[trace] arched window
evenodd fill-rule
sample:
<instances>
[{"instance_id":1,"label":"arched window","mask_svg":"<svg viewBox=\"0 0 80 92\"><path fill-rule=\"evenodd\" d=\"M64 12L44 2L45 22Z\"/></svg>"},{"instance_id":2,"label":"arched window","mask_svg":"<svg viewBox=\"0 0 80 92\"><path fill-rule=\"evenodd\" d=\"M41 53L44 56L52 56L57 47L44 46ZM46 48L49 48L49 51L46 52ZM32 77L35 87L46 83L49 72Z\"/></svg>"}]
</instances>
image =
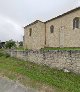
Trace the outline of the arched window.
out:
<instances>
[{"instance_id":1,"label":"arched window","mask_svg":"<svg viewBox=\"0 0 80 92\"><path fill-rule=\"evenodd\" d=\"M32 34L32 28L30 28L29 31L29 36L33 35Z\"/></svg>"},{"instance_id":2,"label":"arched window","mask_svg":"<svg viewBox=\"0 0 80 92\"><path fill-rule=\"evenodd\" d=\"M52 24L50 27L50 32L53 33L54 31L54 26Z\"/></svg>"},{"instance_id":3,"label":"arched window","mask_svg":"<svg viewBox=\"0 0 80 92\"><path fill-rule=\"evenodd\" d=\"M80 28L80 18L79 17L75 17L73 20L73 29L78 28Z\"/></svg>"}]
</instances>

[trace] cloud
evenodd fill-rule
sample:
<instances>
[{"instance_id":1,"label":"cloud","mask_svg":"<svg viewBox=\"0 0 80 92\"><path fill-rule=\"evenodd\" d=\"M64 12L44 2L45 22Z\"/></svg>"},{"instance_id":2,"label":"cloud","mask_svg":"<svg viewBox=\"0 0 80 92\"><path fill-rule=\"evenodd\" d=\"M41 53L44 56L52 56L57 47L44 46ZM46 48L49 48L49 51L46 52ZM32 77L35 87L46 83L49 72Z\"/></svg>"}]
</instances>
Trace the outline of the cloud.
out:
<instances>
[{"instance_id":1,"label":"cloud","mask_svg":"<svg viewBox=\"0 0 80 92\"><path fill-rule=\"evenodd\" d=\"M30 23L38 19L42 21L45 21L49 19L59 15L78 6L80 6L80 0L0 0L0 40L4 40L3 41L10 39L18 40L22 40L23 31L23 27L22 29L21 27L25 26Z\"/></svg>"},{"instance_id":2,"label":"cloud","mask_svg":"<svg viewBox=\"0 0 80 92\"><path fill-rule=\"evenodd\" d=\"M18 23L14 21L7 17L1 16L0 14L0 40L4 41L12 39L16 41L18 40L19 41L23 39L23 28L18 24L16 24Z\"/></svg>"}]
</instances>

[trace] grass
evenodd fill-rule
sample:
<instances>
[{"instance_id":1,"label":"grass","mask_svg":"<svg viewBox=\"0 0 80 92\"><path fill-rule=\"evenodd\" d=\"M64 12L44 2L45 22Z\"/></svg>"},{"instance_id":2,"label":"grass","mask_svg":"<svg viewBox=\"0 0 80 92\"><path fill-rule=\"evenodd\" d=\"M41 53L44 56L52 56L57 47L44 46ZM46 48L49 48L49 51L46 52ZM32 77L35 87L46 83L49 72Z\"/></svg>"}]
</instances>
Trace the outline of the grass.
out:
<instances>
[{"instance_id":1,"label":"grass","mask_svg":"<svg viewBox=\"0 0 80 92\"><path fill-rule=\"evenodd\" d=\"M29 49L26 48L25 50L23 47L19 47L17 48L15 49L17 50L19 50L24 51Z\"/></svg>"},{"instance_id":2,"label":"grass","mask_svg":"<svg viewBox=\"0 0 80 92\"><path fill-rule=\"evenodd\" d=\"M56 48L50 47L46 47L41 49L42 51L55 50L80 50L80 47L66 47L62 48L58 47Z\"/></svg>"},{"instance_id":3,"label":"grass","mask_svg":"<svg viewBox=\"0 0 80 92\"><path fill-rule=\"evenodd\" d=\"M42 65L38 65L34 63L22 61L14 58L8 57L4 56L6 55L1 55L0 58L0 73L10 78L10 79L17 80L17 79L21 81L25 86L26 84L26 80L27 78L33 81L34 82L31 82L32 85L34 86L36 82L38 83L39 81L39 83L48 85L53 87L56 88L60 89L62 91L55 91L58 92L80 92L80 75L77 75L73 73L65 73L61 70L57 70L57 69L50 68L47 66ZM28 83L30 83L30 82L29 80Z\"/></svg>"},{"instance_id":4,"label":"grass","mask_svg":"<svg viewBox=\"0 0 80 92\"><path fill-rule=\"evenodd\" d=\"M24 50L24 48L23 47L20 47L16 48L16 50Z\"/></svg>"}]
</instances>

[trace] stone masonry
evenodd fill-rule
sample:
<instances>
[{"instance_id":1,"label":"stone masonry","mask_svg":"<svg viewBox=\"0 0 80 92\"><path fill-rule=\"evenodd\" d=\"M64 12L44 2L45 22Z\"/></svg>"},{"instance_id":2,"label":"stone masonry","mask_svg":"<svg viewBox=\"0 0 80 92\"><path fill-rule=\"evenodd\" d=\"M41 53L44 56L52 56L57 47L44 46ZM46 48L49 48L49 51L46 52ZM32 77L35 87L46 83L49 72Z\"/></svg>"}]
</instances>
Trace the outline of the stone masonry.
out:
<instances>
[{"instance_id":1,"label":"stone masonry","mask_svg":"<svg viewBox=\"0 0 80 92\"><path fill-rule=\"evenodd\" d=\"M38 20L24 27L24 47L26 50L26 48L34 50L35 49L40 49L46 47L80 47L80 8L79 6L78 8L76 8L63 14L56 17L52 19L45 22L42 22ZM76 21L75 22L76 28L74 28L74 21L72 21L76 18L79 18L79 21ZM52 33L51 34L50 27L53 26L54 28ZM79 23L77 24L76 22L77 22ZM76 26L79 25L79 27ZM31 29L31 33L30 31Z\"/></svg>"},{"instance_id":2,"label":"stone masonry","mask_svg":"<svg viewBox=\"0 0 80 92\"><path fill-rule=\"evenodd\" d=\"M10 57L15 57L19 59L21 59L27 61L33 62L39 64L46 65L52 68L63 69L63 70L66 69L75 73L80 73L80 51L65 51L67 50L63 51L65 50L61 51L56 50L50 51L41 51L39 50L35 51L31 50L27 51L15 51L11 50L13 51L8 51L8 53L12 56Z\"/></svg>"},{"instance_id":3,"label":"stone masonry","mask_svg":"<svg viewBox=\"0 0 80 92\"><path fill-rule=\"evenodd\" d=\"M28 27L27 28L26 30L25 28L24 35L24 48L33 49L39 49L44 47L45 39L45 30L44 32L45 28L45 24L42 22L37 20L37 21L33 23L35 24ZM32 29L31 36L30 35L30 29ZM40 32L40 30L41 30L41 31Z\"/></svg>"}]
</instances>

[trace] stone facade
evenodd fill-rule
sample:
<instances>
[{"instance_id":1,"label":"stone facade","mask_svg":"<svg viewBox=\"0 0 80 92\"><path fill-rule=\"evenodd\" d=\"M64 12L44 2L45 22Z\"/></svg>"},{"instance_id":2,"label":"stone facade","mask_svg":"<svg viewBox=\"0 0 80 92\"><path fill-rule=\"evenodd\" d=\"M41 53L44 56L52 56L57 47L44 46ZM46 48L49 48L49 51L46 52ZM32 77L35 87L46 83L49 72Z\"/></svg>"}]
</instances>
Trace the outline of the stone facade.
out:
<instances>
[{"instance_id":1,"label":"stone facade","mask_svg":"<svg viewBox=\"0 0 80 92\"><path fill-rule=\"evenodd\" d=\"M24 42L24 46L25 48L34 49L38 49L42 48L46 46L47 47L80 47L80 28L77 28L73 29L73 22L74 18L78 17L79 19L80 17L80 7L77 8L72 10L59 16L45 22L37 21L34 22L25 27L24 28L24 38L25 38ZM50 31L50 26L52 25L54 26L54 30L52 34ZM33 35L29 36L29 29L32 28L32 34ZM80 27L80 22L79 25Z\"/></svg>"},{"instance_id":2,"label":"stone facade","mask_svg":"<svg viewBox=\"0 0 80 92\"><path fill-rule=\"evenodd\" d=\"M19 59L21 59L27 61L33 62L39 64L46 65L52 68L62 69L63 70L67 70L75 73L79 73L80 75L80 51L56 51L58 50L43 52L45 51L41 51L37 50L39 51L35 51L29 50L31 51L10 51L6 52L8 53L12 56L10 57L15 57Z\"/></svg>"},{"instance_id":3,"label":"stone facade","mask_svg":"<svg viewBox=\"0 0 80 92\"><path fill-rule=\"evenodd\" d=\"M45 24L42 22L37 20L36 22L35 20L35 23L31 25L26 28L25 27L24 36L24 41L25 39L24 44L24 48L32 49L36 50L34 49L39 49L44 47L45 39ZM30 34L30 29L32 31Z\"/></svg>"}]
</instances>

